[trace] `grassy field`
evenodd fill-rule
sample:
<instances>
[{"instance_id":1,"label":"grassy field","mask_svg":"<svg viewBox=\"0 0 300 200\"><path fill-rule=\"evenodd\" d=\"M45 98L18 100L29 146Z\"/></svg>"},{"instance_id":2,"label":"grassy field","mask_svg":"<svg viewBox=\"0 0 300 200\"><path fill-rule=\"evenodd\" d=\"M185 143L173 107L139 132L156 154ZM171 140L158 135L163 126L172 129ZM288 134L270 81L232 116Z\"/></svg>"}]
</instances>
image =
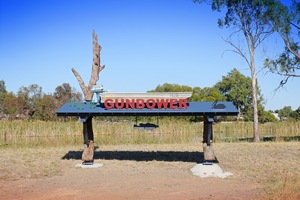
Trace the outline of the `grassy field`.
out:
<instances>
[{"instance_id":1,"label":"grassy field","mask_svg":"<svg viewBox=\"0 0 300 200\"><path fill-rule=\"evenodd\" d=\"M263 142L259 143L237 142L241 138L252 138L252 123L234 122L230 123L216 123L214 126L214 149L221 166L233 173L235 179L249 179L259 183L264 189L261 196L266 199L296 199L300 197L300 173L299 169L300 163L300 143L296 141L289 142L285 142L278 140L275 142ZM82 125L79 121L57 122L51 122L35 121L31 122L21 121L0 121L0 179L7 180L14 180L30 178L49 177L62 174L61 165L61 157L58 156L73 149L82 150L83 136L82 138ZM152 131L148 131L134 130L132 127L134 123L130 121L119 122L97 121L93 121L95 137L95 144L101 147L99 151L103 149L114 149L123 145L127 149L141 149L147 151L155 147L164 149L165 146L171 146L188 148L187 151L202 151L201 143L203 127L203 123L188 123L183 120L172 121L168 120L160 120L159 128ZM261 137L267 136L271 136L279 138L296 136L300 136L300 122L291 121L287 122L270 123L260 125L260 129ZM40 165L46 166L41 168Z\"/></svg>"},{"instance_id":2,"label":"grassy field","mask_svg":"<svg viewBox=\"0 0 300 200\"><path fill-rule=\"evenodd\" d=\"M159 128L152 131L144 131L133 129L134 122L130 121L117 122L101 121L93 120L93 126L95 138L95 143L103 145L134 144L161 144L184 143L199 141L202 139L203 123L192 123L182 120L159 120ZM71 121L65 122L59 121L53 122L35 121L31 122L23 121L0 121L0 145L35 146L48 146L77 145L82 144L83 140L82 131L82 124L77 121ZM214 142L236 142L252 138L253 123L237 122L214 123ZM300 121L288 121L286 122L268 123L260 125L260 133L261 137L276 137L279 141L284 137L291 138L300 136ZM138 123L144 123L142 121ZM154 123L156 122L154 118Z\"/></svg>"},{"instance_id":3,"label":"grassy field","mask_svg":"<svg viewBox=\"0 0 300 200\"><path fill-rule=\"evenodd\" d=\"M214 143L214 149L219 161L220 165L225 171L229 171L235 175L229 179L240 180L248 180L256 183L263 189L259 195L263 199L299 199L300 195L299 189L300 187L300 173L299 168L300 162L299 158L300 154L300 147L299 142L274 142L252 143L241 142L239 143ZM82 145L74 145L72 146L46 147L16 147L2 146L0 149L1 153L0 158L0 180L12 181L22 179L27 179L44 178L63 175L63 167L66 161L61 157L69 152L77 152L82 150ZM108 155L101 156L101 152L110 152L119 155L127 150L126 158L130 152L147 152L138 154L131 155L135 157L129 159L149 159L147 158L141 158L138 156L150 156L146 153L158 152L155 156L150 159L159 159L153 163L162 162L159 154L163 154L164 157L167 152L174 152L178 151L182 157L194 155L188 152L201 151L201 143L191 143L187 144L155 144L133 145L110 145L100 146L96 151L99 157L104 157Z\"/></svg>"}]
</instances>

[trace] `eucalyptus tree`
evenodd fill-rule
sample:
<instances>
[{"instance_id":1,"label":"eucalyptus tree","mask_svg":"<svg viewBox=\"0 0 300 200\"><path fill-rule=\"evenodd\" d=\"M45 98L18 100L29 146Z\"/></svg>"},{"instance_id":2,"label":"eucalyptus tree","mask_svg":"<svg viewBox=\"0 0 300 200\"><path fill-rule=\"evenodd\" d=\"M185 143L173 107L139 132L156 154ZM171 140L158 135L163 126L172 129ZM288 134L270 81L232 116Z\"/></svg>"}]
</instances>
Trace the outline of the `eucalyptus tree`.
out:
<instances>
[{"instance_id":1,"label":"eucalyptus tree","mask_svg":"<svg viewBox=\"0 0 300 200\"><path fill-rule=\"evenodd\" d=\"M300 43L299 45L300 39L300 3L293 0L291 5L289 7L278 2L275 6L272 7L273 11L276 14L269 16L272 23L274 30L279 34L283 41L285 45L284 51L275 59L269 59L271 58L266 59L264 65L268 68L270 72L283 76L284 78L280 83L279 87L284 85L290 77L300 77Z\"/></svg>"},{"instance_id":2,"label":"eucalyptus tree","mask_svg":"<svg viewBox=\"0 0 300 200\"><path fill-rule=\"evenodd\" d=\"M290 116L295 119L298 120L300 120L300 105L296 110L292 112Z\"/></svg>"},{"instance_id":3,"label":"eucalyptus tree","mask_svg":"<svg viewBox=\"0 0 300 200\"><path fill-rule=\"evenodd\" d=\"M56 117L55 111L59 108L58 107L53 96L51 95L43 95L43 97L36 103L35 107L35 111L32 118L45 121L54 120Z\"/></svg>"},{"instance_id":4,"label":"eucalyptus tree","mask_svg":"<svg viewBox=\"0 0 300 200\"><path fill-rule=\"evenodd\" d=\"M28 87L24 86L20 87L17 93L17 97L26 101L27 105L26 104L26 109L31 110L29 111L33 111L35 110L35 106L38 101L43 98L44 93L43 95L42 87L37 84L30 84Z\"/></svg>"},{"instance_id":5,"label":"eucalyptus tree","mask_svg":"<svg viewBox=\"0 0 300 200\"><path fill-rule=\"evenodd\" d=\"M231 33L225 41L232 47L232 51L241 56L245 61L251 72L252 99L253 119L253 134L254 136L253 141L259 141L258 112L257 87L256 68L255 56L257 48L274 32L273 24L269 18L274 17L275 13L273 7L281 2L277 0L210 0L212 1L204 0L193 0L194 2L203 3L210 3L212 11L221 11L225 10L225 16L221 19L218 20L219 27L231 28ZM240 35L244 38L245 44L238 40ZM246 50L242 49L246 46Z\"/></svg>"},{"instance_id":6,"label":"eucalyptus tree","mask_svg":"<svg viewBox=\"0 0 300 200\"><path fill-rule=\"evenodd\" d=\"M4 108L3 104L3 101L7 93L6 86L5 87L5 82L4 80L0 80L0 117L1 119L1 115L3 111L3 106Z\"/></svg>"},{"instance_id":7,"label":"eucalyptus tree","mask_svg":"<svg viewBox=\"0 0 300 200\"><path fill-rule=\"evenodd\" d=\"M54 91L53 96L57 102L57 106L59 107L63 105L65 103L73 100L74 101L78 102L82 101L82 96L80 92L79 92L73 87L68 83L63 83L62 85L58 86L55 89L55 93Z\"/></svg>"},{"instance_id":8,"label":"eucalyptus tree","mask_svg":"<svg viewBox=\"0 0 300 200\"><path fill-rule=\"evenodd\" d=\"M23 98L15 96L12 92L8 92L4 97L4 98L1 103L2 105L2 114L5 114L1 117L7 117L10 119L21 118L26 117L27 106L27 102ZM1 116L1 112L0 114Z\"/></svg>"},{"instance_id":9,"label":"eucalyptus tree","mask_svg":"<svg viewBox=\"0 0 300 200\"><path fill-rule=\"evenodd\" d=\"M164 83L163 85L159 85L153 90L147 91L150 92L191 92L193 89L189 86L176 84Z\"/></svg>"},{"instance_id":10,"label":"eucalyptus tree","mask_svg":"<svg viewBox=\"0 0 300 200\"><path fill-rule=\"evenodd\" d=\"M192 92L192 96L190 97L190 101L198 102L201 101L210 101L212 102L216 100L221 101L223 100L223 97L219 90L213 87L203 87L205 88L196 87L192 88L192 87L185 85L174 84L166 83L162 84L164 85L159 85L153 90L147 91L150 92Z\"/></svg>"},{"instance_id":11,"label":"eucalyptus tree","mask_svg":"<svg viewBox=\"0 0 300 200\"><path fill-rule=\"evenodd\" d=\"M201 101L205 101L212 102L218 100L216 101L221 101L225 98L223 96L217 88L213 87L206 87L202 88L198 87L194 87L193 89L193 93L191 97L191 101L196 101L194 102Z\"/></svg>"},{"instance_id":12,"label":"eucalyptus tree","mask_svg":"<svg viewBox=\"0 0 300 200\"><path fill-rule=\"evenodd\" d=\"M5 82L4 80L0 80L0 94L8 93L7 92Z\"/></svg>"},{"instance_id":13,"label":"eucalyptus tree","mask_svg":"<svg viewBox=\"0 0 300 200\"><path fill-rule=\"evenodd\" d=\"M216 83L214 87L218 89L223 96L224 96L226 101L232 101L234 105L238 108L240 114L244 116L248 114L251 109L252 105L252 91L251 87L252 82L250 77L247 77L239 72L237 69L232 69L226 76L222 76L222 80ZM260 106L263 102L263 97L258 87L257 89L258 99L258 103Z\"/></svg>"},{"instance_id":14,"label":"eucalyptus tree","mask_svg":"<svg viewBox=\"0 0 300 200\"><path fill-rule=\"evenodd\" d=\"M291 115L291 114L293 111L291 106L286 106L282 108L283 109L278 110L278 114L281 120L289 118Z\"/></svg>"}]
</instances>

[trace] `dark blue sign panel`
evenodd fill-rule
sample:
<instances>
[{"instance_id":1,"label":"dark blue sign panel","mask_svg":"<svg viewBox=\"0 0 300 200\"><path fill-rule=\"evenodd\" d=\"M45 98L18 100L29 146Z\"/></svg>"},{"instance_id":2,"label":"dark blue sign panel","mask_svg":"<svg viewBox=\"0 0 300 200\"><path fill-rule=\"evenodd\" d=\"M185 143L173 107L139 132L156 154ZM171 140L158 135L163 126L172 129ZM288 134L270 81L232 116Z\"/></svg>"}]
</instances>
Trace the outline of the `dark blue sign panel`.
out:
<instances>
[{"instance_id":1,"label":"dark blue sign panel","mask_svg":"<svg viewBox=\"0 0 300 200\"><path fill-rule=\"evenodd\" d=\"M103 104L98 105L92 102L84 102L86 103L78 102L71 102L64 104L61 108L57 110L57 116L77 116L81 117L96 116L212 116L234 116L238 115L238 111L236 107L230 102L187 102L188 108L178 108L174 109L170 108L151 108L153 109L145 108L139 109L127 108L129 109L124 108L120 109L114 108L109 109L105 108Z\"/></svg>"}]
</instances>

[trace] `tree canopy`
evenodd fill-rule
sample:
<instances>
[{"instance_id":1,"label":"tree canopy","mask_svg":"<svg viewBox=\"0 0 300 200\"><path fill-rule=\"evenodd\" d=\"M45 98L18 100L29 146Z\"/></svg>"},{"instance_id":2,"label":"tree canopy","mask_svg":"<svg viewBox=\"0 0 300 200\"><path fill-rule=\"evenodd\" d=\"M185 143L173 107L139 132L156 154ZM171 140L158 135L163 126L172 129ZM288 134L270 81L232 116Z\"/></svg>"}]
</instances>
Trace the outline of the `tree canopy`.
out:
<instances>
[{"instance_id":1,"label":"tree canopy","mask_svg":"<svg viewBox=\"0 0 300 200\"><path fill-rule=\"evenodd\" d=\"M78 101L82 101L82 97L81 93L77 92L75 88L70 86L68 83L64 83L56 88L54 94L46 94L42 92L42 87L36 84L32 84L27 87L25 86L20 87L16 95L11 92L7 92L5 83L2 79L0 82L0 118L17 119L22 119L26 118L42 120L46 121L49 120L55 120L56 116L55 111L63 104L69 101L73 100Z\"/></svg>"},{"instance_id":2,"label":"tree canopy","mask_svg":"<svg viewBox=\"0 0 300 200\"><path fill-rule=\"evenodd\" d=\"M150 92L191 92L193 89L189 86L176 84L164 83L163 85L159 85L153 90L147 91Z\"/></svg>"},{"instance_id":3,"label":"tree canopy","mask_svg":"<svg viewBox=\"0 0 300 200\"><path fill-rule=\"evenodd\" d=\"M227 75L222 77L222 80L217 83L216 83L214 87L218 89L223 96L224 96L226 101L232 101L236 107L237 107L240 112L240 114L245 115L250 109L251 111L252 103L252 97L251 82L251 78L244 75L240 73L237 69L232 69ZM259 89L257 87L259 103L260 105L263 101L263 98L261 94Z\"/></svg>"},{"instance_id":4,"label":"tree canopy","mask_svg":"<svg viewBox=\"0 0 300 200\"><path fill-rule=\"evenodd\" d=\"M281 119L285 119L289 118L291 114L293 111L291 107L292 106L286 106L282 108L283 109L278 110L278 114Z\"/></svg>"},{"instance_id":5,"label":"tree canopy","mask_svg":"<svg viewBox=\"0 0 300 200\"><path fill-rule=\"evenodd\" d=\"M255 61L256 50L260 44L274 32L274 30L270 18L274 17L275 13L273 9L275 5L280 1L276 0L212 0L210 4L212 11L226 11L224 17L219 19L218 22L219 27L224 27L228 28L231 27L231 34L225 41L233 47L232 51L240 55L245 61L251 72L252 99L253 117L253 141L260 141L258 123L259 121L258 116L259 112L257 96L256 62ZM243 36L245 43L243 44L238 38L238 36ZM194 2L203 3L208 1L200 0L194 0ZM245 46L247 47L247 52L242 48Z\"/></svg>"},{"instance_id":6,"label":"tree canopy","mask_svg":"<svg viewBox=\"0 0 300 200\"><path fill-rule=\"evenodd\" d=\"M80 93L73 87L68 83L63 83L62 85L58 86L55 89L55 93L54 91L53 96L57 102L57 103L59 107L63 105L65 103L71 100L78 101L78 102L82 101L82 94Z\"/></svg>"},{"instance_id":7,"label":"tree canopy","mask_svg":"<svg viewBox=\"0 0 300 200\"><path fill-rule=\"evenodd\" d=\"M275 58L266 58L264 65L268 68L270 72L283 76L285 78L280 82L280 86L282 86L287 82L290 77L300 77L300 48L299 44L300 40L300 2L293 1L289 7L278 2L272 7L271 7L273 15L270 16L270 20L272 24L274 30L277 32L284 42L285 46L284 51Z\"/></svg>"},{"instance_id":8,"label":"tree canopy","mask_svg":"<svg viewBox=\"0 0 300 200\"><path fill-rule=\"evenodd\" d=\"M46 121L53 120L57 120L55 112L62 104L73 100L81 102L83 101L82 94L80 93L68 83L64 83L56 87L53 94L46 94L42 91L42 87L36 84L32 84L27 87L23 86L19 89L17 94L15 94L6 90L5 82L0 80L0 118L15 119L20 119L41 120ZM212 102L216 100L221 101L232 101L240 110L243 115L243 120L248 121L252 121L251 102L251 78L243 75L236 69L231 70L231 71L212 87L207 87L201 88L197 86L196 87L192 87L185 85L174 84L166 83L158 86L154 89L147 92L192 92L192 95L189 101L208 101ZM263 97L258 89L259 93L259 109L260 123L275 121L274 117L271 113L264 110L263 103ZM300 106L297 110L292 111L290 107L287 117L300 120ZM222 120L232 120L232 118L225 119L223 117ZM283 111L279 110L278 112L282 112L287 109L283 107ZM197 121L201 118L195 118Z\"/></svg>"}]
</instances>

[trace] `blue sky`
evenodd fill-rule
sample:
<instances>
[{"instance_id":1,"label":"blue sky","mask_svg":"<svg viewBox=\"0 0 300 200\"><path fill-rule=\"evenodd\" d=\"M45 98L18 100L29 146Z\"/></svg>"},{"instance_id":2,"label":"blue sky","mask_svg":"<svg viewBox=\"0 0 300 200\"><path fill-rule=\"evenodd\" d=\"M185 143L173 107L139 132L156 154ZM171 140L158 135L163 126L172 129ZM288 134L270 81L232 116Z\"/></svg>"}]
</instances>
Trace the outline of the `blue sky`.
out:
<instances>
[{"instance_id":1,"label":"blue sky","mask_svg":"<svg viewBox=\"0 0 300 200\"><path fill-rule=\"evenodd\" d=\"M94 28L98 35L99 43L102 47L101 56L101 64L107 67L101 72L98 84L103 84L105 89L115 92L144 92L155 88L158 84L173 83L195 87L211 87L235 67L245 75L250 77L250 71L241 57L229 51L231 47L223 41L222 37L228 36L228 30L218 28L217 20L222 14L211 11L209 6L194 3L190 0L67 0L0 0L0 80L4 80L8 91L17 92L20 87L35 84L40 85L45 93L53 93L56 87L66 82L81 91L76 79L71 71L72 66L76 69L87 83L90 77L92 61L92 32ZM281 80L279 76L273 75L261 69L265 56L276 56L282 49L282 40L274 36L267 40L262 49L258 50L256 60L259 85L266 101L265 107L272 110L279 109L285 106L292 106L293 111L300 106L300 95L299 91L300 79L295 78L290 80L283 90L273 92Z\"/></svg>"}]
</instances>

